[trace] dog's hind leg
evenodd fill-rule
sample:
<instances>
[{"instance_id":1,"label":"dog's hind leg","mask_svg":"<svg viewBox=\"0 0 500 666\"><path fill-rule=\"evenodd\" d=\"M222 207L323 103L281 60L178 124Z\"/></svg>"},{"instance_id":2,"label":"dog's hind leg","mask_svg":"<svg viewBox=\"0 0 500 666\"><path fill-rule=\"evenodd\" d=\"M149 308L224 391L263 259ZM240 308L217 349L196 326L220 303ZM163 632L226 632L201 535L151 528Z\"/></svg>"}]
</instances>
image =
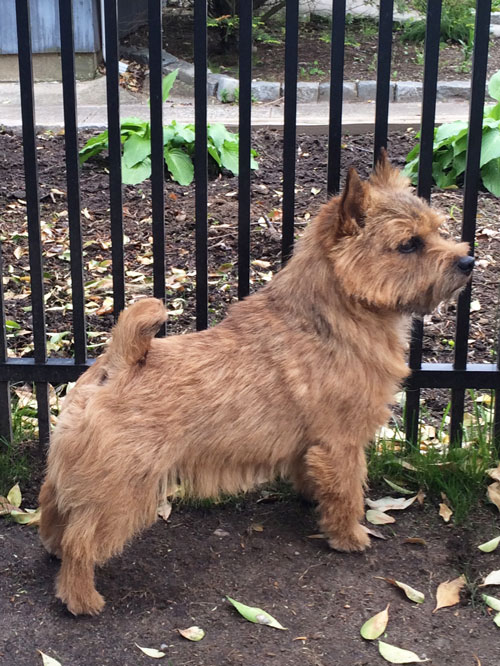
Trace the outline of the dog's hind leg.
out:
<instances>
[{"instance_id":1,"label":"dog's hind leg","mask_svg":"<svg viewBox=\"0 0 500 666\"><path fill-rule=\"evenodd\" d=\"M71 520L66 528L62 541L62 561L56 584L56 596L67 605L68 610L75 615L84 614L96 615L101 611L105 603L103 597L96 591L94 583L94 568L96 563L95 540L94 536L95 524L84 522L85 515L79 518Z\"/></svg>"},{"instance_id":2,"label":"dog's hind leg","mask_svg":"<svg viewBox=\"0 0 500 666\"><path fill-rule=\"evenodd\" d=\"M363 489L366 476L366 462L363 448L356 445L333 449L325 445L316 445L311 447L306 455L306 461L309 475L314 485L314 495L319 504L320 527L329 539L329 544L332 548L343 551L362 551L370 545L369 537L359 522L364 513L364 496Z\"/></svg>"},{"instance_id":3,"label":"dog's hind leg","mask_svg":"<svg viewBox=\"0 0 500 666\"><path fill-rule=\"evenodd\" d=\"M65 517L58 511L56 488L51 482L45 481L40 491L39 502L41 509L40 532L41 541L48 552L60 558L61 556L61 543L65 529L66 521Z\"/></svg>"}]
</instances>

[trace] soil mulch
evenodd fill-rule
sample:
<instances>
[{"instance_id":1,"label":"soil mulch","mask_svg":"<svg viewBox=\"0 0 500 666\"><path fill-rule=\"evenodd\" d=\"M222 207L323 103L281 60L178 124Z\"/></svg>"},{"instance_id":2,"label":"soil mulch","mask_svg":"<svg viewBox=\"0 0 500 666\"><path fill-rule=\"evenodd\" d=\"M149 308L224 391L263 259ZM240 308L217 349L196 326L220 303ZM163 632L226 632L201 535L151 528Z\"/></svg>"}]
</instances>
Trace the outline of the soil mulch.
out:
<instances>
[{"instance_id":1,"label":"soil mulch","mask_svg":"<svg viewBox=\"0 0 500 666\"><path fill-rule=\"evenodd\" d=\"M330 551L322 540L307 538L317 532L313 509L293 496L253 494L226 504L203 507L176 506L167 525L162 520L134 541L121 556L106 564L97 574L97 586L108 601L102 615L96 618L73 618L53 596L53 584L59 565L44 552L35 529L0 521L0 556L2 563L0 581L0 665L31 666L40 662L36 649L58 658L63 666L135 666L152 662L134 644L166 651L165 663L175 666L213 666L248 664L274 664L285 666L381 665L387 663L378 655L376 642L365 642L358 633L363 622L390 603L390 622L383 640L431 659L436 666L495 666L498 662L498 629L479 598L484 589L475 587L498 563L498 555L481 553L476 546L499 533L500 523L496 509L478 509L465 527L446 526L431 505L415 506L398 514L396 523L382 528L388 540L375 540L371 549L363 554L343 554ZM457 606L433 612L437 585L465 573L470 583ZM226 595L249 605L266 609L289 630L281 631L243 621L226 599ZM395 588L375 576L388 577L404 582L425 593L425 602L419 606L409 601ZM194 625L203 627L207 636L199 643L189 643L175 631ZM425 545L407 543L406 538L423 537Z\"/></svg>"},{"instance_id":2,"label":"soil mulch","mask_svg":"<svg viewBox=\"0 0 500 666\"><path fill-rule=\"evenodd\" d=\"M388 540L375 540L371 550L359 556L330 552L322 540L307 538L317 533L313 509L280 487L270 494L256 493L224 503L198 506L176 505L167 525L161 521L134 541L123 554L97 572L97 585L109 602L100 618L73 618L53 596L53 583L59 564L44 553L35 530L0 520L0 664L26 666L41 663L36 648L59 659L63 666L135 666L152 662L134 646L163 647L171 666L270 664L291 666L375 665L387 663L378 655L377 646L362 640L358 632L364 621L390 603L390 622L384 640L431 659L436 666L475 665L492 666L498 663L498 631L482 602L476 584L498 565L498 555L481 553L476 546L500 533L500 519L494 507L479 507L464 526L445 525L430 500L399 513L395 524L381 528ZM25 198L20 137L6 132L0 134L0 211L7 318L19 325L8 339L11 353L30 355L31 332ZM45 133L38 138L41 213L49 335L70 331L68 239L63 137ZM109 197L107 165L104 159L88 162L82 169L82 213L89 330L104 334L89 341L100 345L112 326L109 226ZM282 137L280 132L254 131L253 144L259 153L260 169L252 175L252 260L252 288L259 288L279 266L282 193L281 169ZM194 189L168 181L166 185L166 252L170 310L169 333L194 329ZM491 361L497 329L499 228L499 201L483 191L479 198L477 254L480 260L474 276L473 298L478 302L471 319L470 356L476 362ZM209 255L211 324L219 320L236 296L237 179L225 174L209 183ZM124 220L128 298L151 293L151 188L148 181L138 187L124 187ZM326 196L327 148L323 137L298 137L296 193L296 224L301 230ZM425 359L450 361L456 306L450 303L426 319ZM354 164L365 178L370 172L372 135L344 138L343 168ZM465 573L470 581L459 605L433 613L437 584ZM243 621L224 596L270 611L289 631L282 632ZM447 227L457 237L461 218L462 190L436 191L432 198L449 216ZM401 592L374 576L392 577L425 592L426 600L421 606L408 601ZM401 165L415 138L409 133L391 136L389 151L395 164ZM183 640L175 630L199 624L208 634L199 644ZM28 506L35 506L42 465L39 461L30 484L22 488ZM70 335L52 349L53 356L71 354ZM426 545L406 543L408 537L421 537Z\"/></svg>"},{"instance_id":3,"label":"soil mulch","mask_svg":"<svg viewBox=\"0 0 500 666\"><path fill-rule=\"evenodd\" d=\"M378 40L377 24L372 20L354 19L346 25L344 79L348 81L363 80L372 80L376 79ZM331 29L325 20L313 20L300 25L298 78L302 81L313 81L328 82L330 77ZM259 80L282 81L284 77L284 33L281 26L264 29L276 43L255 40L252 69L252 78ZM424 60L424 44L406 42L402 39L403 27L395 22L393 31L391 79L402 81L419 81L423 80ZM165 50L180 58L193 63L193 27L192 16L188 14L172 14L167 12L164 16ZM209 66L213 71L238 76L238 44L234 35L226 42L221 40L219 31L212 27L208 33L208 52ZM467 80L471 77L472 57L460 44L447 43L440 46L439 80ZM488 77L500 68L500 39L490 39ZM147 29L142 28L125 38L124 43L134 46L147 46Z\"/></svg>"}]
</instances>

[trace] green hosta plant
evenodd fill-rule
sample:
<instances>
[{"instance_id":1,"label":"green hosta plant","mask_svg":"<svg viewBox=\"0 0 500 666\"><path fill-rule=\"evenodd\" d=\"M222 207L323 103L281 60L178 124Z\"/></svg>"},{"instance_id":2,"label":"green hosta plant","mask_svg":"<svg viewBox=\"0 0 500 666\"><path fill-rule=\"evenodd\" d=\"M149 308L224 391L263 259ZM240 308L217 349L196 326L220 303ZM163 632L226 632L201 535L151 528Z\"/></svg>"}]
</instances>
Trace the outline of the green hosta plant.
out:
<instances>
[{"instance_id":1,"label":"green hosta plant","mask_svg":"<svg viewBox=\"0 0 500 666\"><path fill-rule=\"evenodd\" d=\"M122 156L122 179L124 184L136 185L151 176L151 131L149 122L136 118L127 118L122 121L120 130L123 149ZM172 179L182 185L188 185L193 181L194 173L193 159L195 144L195 129L194 124L178 125L175 120L163 128L164 160ZM224 125L216 123L207 126L207 150L210 157L219 169L225 168L238 176L239 135L228 131ZM80 164L108 148L108 130L88 140L80 152ZM163 79L162 97L165 103L177 75L177 69ZM255 159L256 152L252 150L251 159L251 169L257 169L258 165Z\"/></svg>"},{"instance_id":2,"label":"green hosta plant","mask_svg":"<svg viewBox=\"0 0 500 666\"><path fill-rule=\"evenodd\" d=\"M437 187L446 188L456 185L457 181L462 178L465 171L468 134L468 121L456 121L442 125L434 131L432 175ZM485 188L496 196L500 196L500 70L491 77L488 86L488 90L491 97L498 101L495 105L487 107L484 114L483 122L480 167L482 182ZM407 156L407 163L403 172L416 184L418 171L420 144L417 144Z\"/></svg>"}]
</instances>

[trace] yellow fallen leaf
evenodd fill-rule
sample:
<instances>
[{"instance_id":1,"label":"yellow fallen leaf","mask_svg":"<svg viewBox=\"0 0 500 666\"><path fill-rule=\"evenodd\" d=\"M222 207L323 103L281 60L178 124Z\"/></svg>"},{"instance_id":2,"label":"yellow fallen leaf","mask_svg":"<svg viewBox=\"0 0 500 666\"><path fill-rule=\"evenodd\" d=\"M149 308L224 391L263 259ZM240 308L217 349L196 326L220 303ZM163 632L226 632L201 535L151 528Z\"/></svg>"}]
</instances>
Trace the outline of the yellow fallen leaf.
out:
<instances>
[{"instance_id":1,"label":"yellow fallen leaf","mask_svg":"<svg viewBox=\"0 0 500 666\"><path fill-rule=\"evenodd\" d=\"M22 501L22 497L20 489L19 484L12 487L7 495L7 499L9 503L13 505L17 508L20 507Z\"/></svg>"},{"instance_id":2,"label":"yellow fallen leaf","mask_svg":"<svg viewBox=\"0 0 500 666\"><path fill-rule=\"evenodd\" d=\"M423 603L425 599L425 595L419 591L413 588L406 584L391 578L376 576L375 578L383 580L403 590L407 597L411 600L417 603Z\"/></svg>"},{"instance_id":3,"label":"yellow fallen leaf","mask_svg":"<svg viewBox=\"0 0 500 666\"><path fill-rule=\"evenodd\" d=\"M362 625L360 632L361 636L367 640L372 640L376 639L384 633L388 622L389 616L388 612L390 604L387 604L386 608L370 618Z\"/></svg>"},{"instance_id":4,"label":"yellow fallen leaf","mask_svg":"<svg viewBox=\"0 0 500 666\"><path fill-rule=\"evenodd\" d=\"M201 640L205 635L205 631L197 626L193 626L186 629L177 629L178 633L185 638L191 641L197 642Z\"/></svg>"},{"instance_id":5,"label":"yellow fallen leaf","mask_svg":"<svg viewBox=\"0 0 500 666\"><path fill-rule=\"evenodd\" d=\"M166 653L160 651L153 648L148 648L139 646L136 642L135 646L139 649L146 655L153 658L158 659L162 658L166 656Z\"/></svg>"},{"instance_id":6,"label":"yellow fallen leaf","mask_svg":"<svg viewBox=\"0 0 500 666\"><path fill-rule=\"evenodd\" d=\"M443 519L445 522L449 522L450 519L453 513L453 511L445 504L440 502L439 507L439 514Z\"/></svg>"},{"instance_id":7,"label":"yellow fallen leaf","mask_svg":"<svg viewBox=\"0 0 500 666\"><path fill-rule=\"evenodd\" d=\"M413 652L399 648L395 646L379 641L379 653L388 662L397 664L414 663L429 661L429 659L421 659Z\"/></svg>"},{"instance_id":8,"label":"yellow fallen leaf","mask_svg":"<svg viewBox=\"0 0 500 666\"><path fill-rule=\"evenodd\" d=\"M500 482L496 481L488 486L487 493L488 499L497 506L500 511Z\"/></svg>"},{"instance_id":9,"label":"yellow fallen leaf","mask_svg":"<svg viewBox=\"0 0 500 666\"><path fill-rule=\"evenodd\" d=\"M407 543L417 545L425 546L427 545L426 541L422 538L416 537L410 537L406 539L405 539L404 543Z\"/></svg>"},{"instance_id":10,"label":"yellow fallen leaf","mask_svg":"<svg viewBox=\"0 0 500 666\"><path fill-rule=\"evenodd\" d=\"M500 585L500 570L496 570L491 572L487 576L484 581L480 586L496 585Z\"/></svg>"},{"instance_id":11,"label":"yellow fallen leaf","mask_svg":"<svg viewBox=\"0 0 500 666\"><path fill-rule=\"evenodd\" d=\"M387 540L387 537L379 531L362 525L363 530L368 534L375 537L383 540Z\"/></svg>"},{"instance_id":12,"label":"yellow fallen leaf","mask_svg":"<svg viewBox=\"0 0 500 666\"><path fill-rule=\"evenodd\" d=\"M500 481L500 462L499 465L495 468L491 468L487 470L487 474L492 478L497 481Z\"/></svg>"},{"instance_id":13,"label":"yellow fallen leaf","mask_svg":"<svg viewBox=\"0 0 500 666\"><path fill-rule=\"evenodd\" d=\"M381 511L401 510L405 509L411 505L417 498L416 494L415 496L406 499L404 498L400 498L384 497L378 500L373 500L366 498L366 503L371 509L375 509Z\"/></svg>"},{"instance_id":14,"label":"yellow fallen leaf","mask_svg":"<svg viewBox=\"0 0 500 666\"><path fill-rule=\"evenodd\" d=\"M444 582L439 585L436 594L436 606L433 611L434 614L438 609L455 605L460 602L460 592L466 583L466 579L464 575L461 576L451 581Z\"/></svg>"},{"instance_id":15,"label":"yellow fallen leaf","mask_svg":"<svg viewBox=\"0 0 500 666\"><path fill-rule=\"evenodd\" d=\"M40 654L42 658L42 662L43 666L61 666L60 662L39 650L36 651Z\"/></svg>"},{"instance_id":16,"label":"yellow fallen leaf","mask_svg":"<svg viewBox=\"0 0 500 666\"><path fill-rule=\"evenodd\" d=\"M157 515L163 519L165 521L167 521L171 513L172 509L172 504L167 500L165 500L158 506L157 511Z\"/></svg>"},{"instance_id":17,"label":"yellow fallen leaf","mask_svg":"<svg viewBox=\"0 0 500 666\"><path fill-rule=\"evenodd\" d=\"M388 515L382 511L371 509L366 512L366 520L371 523L375 525L394 523L395 519L391 516Z\"/></svg>"},{"instance_id":18,"label":"yellow fallen leaf","mask_svg":"<svg viewBox=\"0 0 500 666\"><path fill-rule=\"evenodd\" d=\"M500 543L500 536L497 537L492 539L478 546L478 547L481 551L489 553L489 552L493 552L497 548Z\"/></svg>"}]
</instances>

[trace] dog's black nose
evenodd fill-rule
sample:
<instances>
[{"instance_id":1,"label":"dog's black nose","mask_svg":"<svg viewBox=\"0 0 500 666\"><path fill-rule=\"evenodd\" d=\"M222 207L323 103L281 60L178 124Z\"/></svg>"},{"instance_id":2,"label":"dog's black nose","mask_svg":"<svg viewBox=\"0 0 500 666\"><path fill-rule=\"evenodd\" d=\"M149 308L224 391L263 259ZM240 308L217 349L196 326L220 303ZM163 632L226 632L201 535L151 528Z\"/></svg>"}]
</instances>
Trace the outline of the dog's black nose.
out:
<instances>
[{"instance_id":1,"label":"dog's black nose","mask_svg":"<svg viewBox=\"0 0 500 666\"><path fill-rule=\"evenodd\" d=\"M468 255L462 257L458 260L457 265L460 271L467 275L471 274L475 262L474 257Z\"/></svg>"}]
</instances>

